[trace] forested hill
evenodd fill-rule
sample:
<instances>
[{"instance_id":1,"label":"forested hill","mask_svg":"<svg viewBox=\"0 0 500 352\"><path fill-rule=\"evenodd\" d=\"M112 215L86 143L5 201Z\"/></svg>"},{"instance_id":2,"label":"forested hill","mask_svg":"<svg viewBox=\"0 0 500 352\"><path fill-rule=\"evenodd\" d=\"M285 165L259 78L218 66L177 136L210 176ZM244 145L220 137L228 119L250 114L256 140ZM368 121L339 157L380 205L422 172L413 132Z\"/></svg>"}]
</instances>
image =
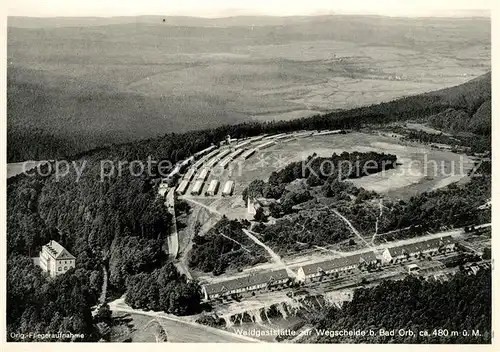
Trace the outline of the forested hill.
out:
<instances>
[{"instance_id":1,"label":"forested hill","mask_svg":"<svg viewBox=\"0 0 500 352\"><path fill-rule=\"evenodd\" d=\"M428 93L429 96L434 96L449 103L449 108L442 112L432 116L429 119L430 124L439 129L455 132L469 132L484 135L491 135L491 72L459 86L445 89L436 92Z\"/></svg>"},{"instance_id":2,"label":"forested hill","mask_svg":"<svg viewBox=\"0 0 500 352\"><path fill-rule=\"evenodd\" d=\"M447 129L447 124L440 121L438 114L451 110L457 111L453 122L457 124L454 132L470 132L482 135L491 135L491 72L460 85L423 94L407 97L384 103L343 111L313 117L305 119L316 126L336 124L340 126L345 125L352 127L370 123L382 123L412 119L428 120L431 124Z\"/></svg>"},{"instance_id":3,"label":"forested hill","mask_svg":"<svg viewBox=\"0 0 500 352\"><path fill-rule=\"evenodd\" d=\"M220 141L228 134L236 138L264 133L283 132L305 129L345 128L343 129L355 128L368 123L382 123L412 119L421 119L426 120L438 128L451 129L455 132L471 132L486 136L491 135L491 72L463 84L433 92L407 97L384 103L288 121L266 122L249 122L198 131L193 131L180 134L168 134L164 136L92 150L75 156L72 146L60 140L53 144L51 135L44 135L42 139L34 138L31 145L26 144L27 135L16 133L9 134L8 143L8 161L12 162L33 159L77 158L81 156L96 155L99 159L116 158L129 160L143 159L150 155L155 159L177 160L214 142Z\"/></svg>"},{"instance_id":4,"label":"forested hill","mask_svg":"<svg viewBox=\"0 0 500 352\"><path fill-rule=\"evenodd\" d=\"M374 287L358 289L355 293L352 301L346 304L340 309L334 306L328 309L315 327L316 332L303 342L330 343L410 343L433 344L484 344L491 343L491 271L483 270L472 276L459 272L447 282L431 280L426 281L412 276L400 281L388 281ZM327 330L339 331L348 330L371 330L375 332L374 336L357 337L339 336L328 336L319 332ZM396 330L395 336L380 336L379 329ZM412 330L415 335L398 336L397 330ZM428 331L428 336L421 336L419 332ZM452 331L457 331L458 335L452 334Z\"/></svg>"}]
</instances>

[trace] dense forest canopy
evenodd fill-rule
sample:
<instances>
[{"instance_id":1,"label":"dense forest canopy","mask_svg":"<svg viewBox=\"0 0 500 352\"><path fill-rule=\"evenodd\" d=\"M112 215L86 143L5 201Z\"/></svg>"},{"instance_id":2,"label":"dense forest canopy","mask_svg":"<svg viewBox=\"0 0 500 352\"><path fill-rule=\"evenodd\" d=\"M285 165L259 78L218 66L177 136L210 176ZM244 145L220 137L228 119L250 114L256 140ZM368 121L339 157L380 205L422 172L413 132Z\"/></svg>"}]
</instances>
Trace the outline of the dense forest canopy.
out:
<instances>
[{"instance_id":1,"label":"dense forest canopy","mask_svg":"<svg viewBox=\"0 0 500 352\"><path fill-rule=\"evenodd\" d=\"M39 267L35 266L32 260L26 256L10 255L7 262L7 314L7 336L9 341L47 341L46 339L37 339L34 334L55 333L59 332L77 334L84 334L83 338L77 338L76 341L94 341L98 336L94 330L90 307L94 305L100 292L102 278L100 271L90 270L84 267L70 270L65 275L58 277L53 280L48 280ZM83 259L79 257L80 265L89 263L82 263ZM58 341L61 339L55 338L48 341Z\"/></svg>"},{"instance_id":2,"label":"dense forest canopy","mask_svg":"<svg viewBox=\"0 0 500 352\"><path fill-rule=\"evenodd\" d=\"M319 320L315 328L319 330L375 330L375 336L354 337L344 336L328 336L314 333L303 342L328 343L374 343L469 344L482 344L491 343L492 334L491 327L491 270L481 270L475 276L459 272L448 281L442 282L431 279L427 280L411 276L399 281L387 281L374 287L357 289L353 298L340 309L335 306L330 307ZM379 336L380 329L391 330L413 330L415 336ZM428 331L429 336L419 336L419 331ZM459 335L453 335L451 331L457 331ZM468 332L468 336L464 336L463 331ZM442 333L446 329L449 334Z\"/></svg>"},{"instance_id":3,"label":"dense forest canopy","mask_svg":"<svg viewBox=\"0 0 500 352\"><path fill-rule=\"evenodd\" d=\"M92 320L89 316L91 307L96 304L101 288L103 264L109 270L108 292L112 295L119 295L136 287L148 285L149 275L139 275L146 273L161 273L162 268L169 264L166 252L165 235L170 227L172 218L153 187L143 178L124 173L121 177L110 177L100 182L99 163L88 160L88 167L77 183L75 174L57 180L54 174L47 176L35 175L29 177L22 175L9 180L7 195L8 220L7 251L9 259L8 286L10 302L16 302L17 308L7 315L9 328L22 332L36 331L40 333L62 330L52 329L55 325L47 324L55 312L53 307L48 310L30 302L52 302L56 303L57 289L76 284L81 289L68 297L68 303L72 300L81 302L80 311L65 309L58 312L56 324L64 324L64 331L85 334L85 340L93 339ZM74 274L70 272L57 278L57 284L47 280L47 276L34 266L30 257L38 256L41 246L53 239L57 240L77 258ZM199 289L196 283L186 285L185 278L176 275L167 277L172 280L168 290L169 297L183 296L187 299L171 298L180 305L173 310L180 315L190 312L197 307L196 301L200 299ZM66 328L66 320L81 317L82 323ZM40 293L23 292L28 284L33 286L32 290ZM35 274L36 281L26 283ZM51 291L45 292L45 285L50 285Z\"/></svg>"},{"instance_id":4,"label":"dense forest canopy","mask_svg":"<svg viewBox=\"0 0 500 352\"><path fill-rule=\"evenodd\" d=\"M149 310L162 311L177 315L186 315L198 313L200 308L201 292L199 286L194 282L187 282L185 277L180 276L173 264L169 264L150 273L143 272L132 277L131 276L126 298L126 301L131 307Z\"/></svg>"},{"instance_id":5,"label":"dense forest canopy","mask_svg":"<svg viewBox=\"0 0 500 352\"><path fill-rule=\"evenodd\" d=\"M258 246L243 233L242 229L249 225L236 220L230 220L224 217L218 222L203 236L197 235L193 238L193 247L189 254L189 261L188 263L191 268L200 270L204 272L211 272L215 275L220 275L229 268L236 269L257 264L267 261L266 254L262 247Z\"/></svg>"}]
</instances>

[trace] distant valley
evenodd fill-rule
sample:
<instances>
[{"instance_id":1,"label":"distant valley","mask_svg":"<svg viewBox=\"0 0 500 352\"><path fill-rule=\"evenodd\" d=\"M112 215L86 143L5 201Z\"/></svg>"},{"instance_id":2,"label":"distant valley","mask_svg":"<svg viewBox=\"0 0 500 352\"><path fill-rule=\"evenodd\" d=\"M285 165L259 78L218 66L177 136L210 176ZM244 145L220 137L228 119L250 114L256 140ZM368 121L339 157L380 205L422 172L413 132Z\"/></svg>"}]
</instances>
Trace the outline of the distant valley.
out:
<instances>
[{"instance_id":1,"label":"distant valley","mask_svg":"<svg viewBox=\"0 0 500 352\"><path fill-rule=\"evenodd\" d=\"M162 17L149 17L101 19L37 19L9 18L8 45L8 162L58 158L110 144L126 142L172 133L251 121L283 120L372 104L460 84L490 70L490 20L485 18L461 19L404 19L369 16L261 17L209 19L167 17L164 23Z\"/></svg>"}]
</instances>

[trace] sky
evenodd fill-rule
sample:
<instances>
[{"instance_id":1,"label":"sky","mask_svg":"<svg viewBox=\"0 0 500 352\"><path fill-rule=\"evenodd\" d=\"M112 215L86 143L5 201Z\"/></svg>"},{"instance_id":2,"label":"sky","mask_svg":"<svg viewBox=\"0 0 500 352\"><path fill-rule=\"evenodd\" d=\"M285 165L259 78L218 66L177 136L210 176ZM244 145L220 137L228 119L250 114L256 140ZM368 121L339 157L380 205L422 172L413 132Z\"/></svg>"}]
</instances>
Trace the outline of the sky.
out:
<instances>
[{"instance_id":1,"label":"sky","mask_svg":"<svg viewBox=\"0 0 500 352\"><path fill-rule=\"evenodd\" d=\"M80 17L87 16L109 17L114 16L156 15L169 16L224 17L242 15L270 15L274 16L313 15L337 13L342 14L366 14L396 16L451 16L463 14L463 10L489 10L495 0L7 0L7 12L9 16L53 17L62 16Z\"/></svg>"}]
</instances>

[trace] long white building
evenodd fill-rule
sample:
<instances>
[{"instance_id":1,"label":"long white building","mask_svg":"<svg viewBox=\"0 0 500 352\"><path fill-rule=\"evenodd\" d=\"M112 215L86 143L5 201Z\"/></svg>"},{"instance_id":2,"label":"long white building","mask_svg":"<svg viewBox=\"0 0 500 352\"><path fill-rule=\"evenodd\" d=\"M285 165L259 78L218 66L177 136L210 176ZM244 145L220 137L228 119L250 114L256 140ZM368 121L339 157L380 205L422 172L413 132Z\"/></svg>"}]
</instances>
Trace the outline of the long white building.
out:
<instances>
[{"instance_id":1,"label":"long white building","mask_svg":"<svg viewBox=\"0 0 500 352\"><path fill-rule=\"evenodd\" d=\"M180 195L186 194L185 193L188 187L189 183L189 181L187 180L182 180L176 190L176 193Z\"/></svg>"},{"instance_id":2,"label":"long white building","mask_svg":"<svg viewBox=\"0 0 500 352\"><path fill-rule=\"evenodd\" d=\"M231 159L232 160L236 158L240 155L246 150L243 149L237 149L233 151L229 156Z\"/></svg>"},{"instance_id":3,"label":"long white building","mask_svg":"<svg viewBox=\"0 0 500 352\"><path fill-rule=\"evenodd\" d=\"M314 132L312 131L305 131L303 132L299 132L293 135L296 137L305 137L312 136Z\"/></svg>"},{"instance_id":4,"label":"long white building","mask_svg":"<svg viewBox=\"0 0 500 352\"><path fill-rule=\"evenodd\" d=\"M191 194L196 196L200 194L203 187L204 181L200 180L197 180L194 185L191 191Z\"/></svg>"},{"instance_id":5,"label":"long white building","mask_svg":"<svg viewBox=\"0 0 500 352\"><path fill-rule=\"evenodd\" d=\"M275 144L275 143L274 139L273 141L266 142L259 145L254 149L261 150L267 148Z\"/></svg>"},{"instance_id":6,"label":"long white building","mask_svg":"<svg viewBox=\"0 0 500 352\"><path fill-rule=\"evenodd\" d=\"M281 134L270 135L263 138L261 139L265 140L269 140L274 139L281 136L285 134L286 133L279 133Z\"/></svg>"},{"instance_id":7,"label":"long white building","mask_svg":"<svg viewBox=\"0 0 500 352\"><path fill-rule=\"evenodd\" d=\"M199 180L205 181L208 175L209 171L209 169L207 168L203 168L197 178Z\"/></svg>"},{"instance_id":8,"label":"long white building","mask_svg":"<svg viewBox=\"0 0 500 352\"><path fill-rule=\"evenodd\" d=\"M185 167L193 163L195 159L194 156L192 156L182 161L180 164L181 167Z\"/></svg>"},{"instance_id":9,"label":"long white building","mask_svg":"<svg viewBox=\"0 0 500 352\"><path fill-rule=\"evenodd\" d=\"M244 149L238 149L234 151L223 160L220 162L219 166L224 169L237 157L244 152Z\"/></svg>"},{"instance_id":10,"label":"long white building","mask_svg":"<svg viewBox=\"0 0 500 352\"><path fill-rule=\"evenodd\" d=\"M240 294L255 291L266 291L280 285L285 286L290 279L286 270L282 269L280 270L260 273L256 273L230 280L213 283L202 286L202 293L205 300L209 300L226 297L232 294Z\"/></svg>"},{"instance_id":11,"label":"long white building","mask_svg":"<svg viewBox=\"0 0 500 352\"><path fill-rule=\"evenodd\" d=\"M170 172L167 176L167 178L165 179L169 180L176 176L180 173L180 166L178 165L176 165Z\"/></svg>"},{"instance_id":12,"label":"long white building","mask_svg":"<svg viewBox=\"0 0 500 352\"><path fill-rule=\"evenodd\" d=\"M230 149L226 149L224 150L219 152L218 154L208 161L205 167L210 169L214 167L217 163L230 153L231 151Z\"/></svg>"},{"instance_id":13,"label":"long white building","mask_svg":"<svg viewBox=\"0 0 500 352\"><path fill-rule=\"evenodd\" d=\"M231 153L231 149L227 148L229 149L226 149L220 152L217 156L219 159L220 160Z\"/></svg>"},{"instance_id":14,"label":"long white building","mask_svg":"<svg viewBox=\"0 0 500 352\"><path fill-rule=\"evenodd\" d=\"M255 142L255 141L259 141L265 138L266 136L267 138L267 134L262 134L264 135L261 135L250 138L250 141Z\"/></svg>"},{"instance_id":15,"label":"long white building","mask_svg":"<svg viewBox=\"0 0 500 352\"><path fill-rule=\"evenodd\" d=\"M231 196L233 192L234 188L234 181L230 180L228 180L225 184L223 188L222 195L222 196L226 197L227 196Z\"/></svg>"},{"instance_id":16,"label":"long white building","mask_svg":"<svg viewBox=\"0 0 500 352\"><path fill-rule=\"evenodd\" d=\"M198 152L194 154L194 157L197 158L201 157L217 148L217 146L213 145L209 147Z\"/></svg>"},{"instance_id":17,"label":"long white building","mask_svg":"<svg viewBox=\"0 0 500 352\"><path fill-rule=\"evenodd\" d=\"M227 168L227 167L232 160L232 158L230 157L228 157L226 158L220 162L219 166L224 169Z\"/></svg>"},{"instance_id":18,"label":"long white building","mask_svg":"<svg viewBox=\"0 0 500 352\"><path fill-rule=\"evenodd\" d=\"M456 246L456 241L450 236L445 236L443 237L404 245L395 247L386 248L382 254L382 262L385 264L402 262L420 256L432 256L437 254L441 251L447 252L455 250Z\"/></svg>"},{"instance_id":19,"label":"long white building","mask_svg":"<svg viewBox=\"0 0 500 352\"><path fill-rule=\"evenodd\" d=\"M299 268L297 274L297 280L300 282L309 282L317 280L321 277L335 275L339 275L339 276L357 268L360 264L373 264L379 262L374 252L364 252L366 253L357 254L345 257L336 258L316 263L304 265Z\"/></svg>"},{"instance_id":20,"label":"long white building","mask_svg":"<svg viewBox=\"0 0 500 352\"><path fill-rule=\"evenodd\" d=\"M219 158L216 156L213 157L204 164L205 168L211 169L219 162Z\"/></svg>"},{"instance_id":21,"label":"long white building","mask_svg":"<svg viewBox=\"0 0 500 352\"><path fill-rule=\"evenodd\" d=\"M257 149L255 148L247 150L242 154L242 158L246 160L247 159L251 157L252 155L256 153Z\"/></svg>"},{"instance_id":22,"label":"long white building","mask_svg":"<svg viewBox=\"0 0 500 352\"><path fill-rule=\"evenodd\" d=\"M218 149L214 149L216 150L213 150L206 155L204 156L196 162L193 166L193 168L197 169L201 167L206 161L210 159L220 151Z\"/></svg>"},{"instance_id":23,"label":"long white building","mask_svg":"<svg viewBox=\"0 0 500 352\"><path fill-rule=\"evenodd\" d=\"M328 130L326 131L322 131L315 133L315 136L329 135L334 134L340 134L341 132L341 130Z\"/></svg>"},{"instance_id":24,"label":"long white building","mask_svg":"<svg viewBox=\"0 0 500 352\"><path fill-rule=\"evenodd\" d=\"M243 142L237 145L236 144L236 148L241 149L239 148L244 148L251 144L252 142L251 140L247 140Z\"/></svg>"},{"instance_id":25,"label":"long white building","mask_svg":"<svg viewBox=\"0 0 500 352\"><path fill-rule=\"evenodd\" d=\"M196 169L192 168L190 168L186 174L184 176L184 180L191 181L196 171Z\"/></svg>"},{"instance_id":26,"label":"long white building","mask_svg":"<svg viewBox=\"0 0 500 352\"><path fill-rule=\"evenodd\" d=\"M212 180L209 185L208 190L207 188L206 195L209 196L215 196L218 190L219 182L218 180Z\"/></svg>"},{"instance_id":27,"label":"long white building","mask_svg":"<svg viewBox=\"0 0 500 352\"><path fill-rule=\"evenodd\" d=\"M275 138L274 140L282 140L289 137L293 137L293 135L289 134L284 134L282 135L281 135Z\"/></svg>"}]
</instances>

